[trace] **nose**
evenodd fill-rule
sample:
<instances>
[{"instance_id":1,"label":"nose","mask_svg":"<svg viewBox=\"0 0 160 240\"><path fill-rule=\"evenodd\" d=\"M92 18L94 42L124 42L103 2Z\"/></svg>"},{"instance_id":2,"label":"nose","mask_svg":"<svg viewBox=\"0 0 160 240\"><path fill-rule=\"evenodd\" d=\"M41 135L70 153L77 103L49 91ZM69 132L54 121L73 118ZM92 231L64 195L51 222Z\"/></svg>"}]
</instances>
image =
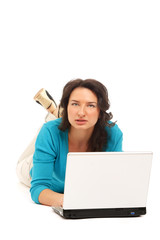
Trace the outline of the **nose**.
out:
<instances>
[{"instance_id":1,"label":"nose","mask_svg":"<svg viewBox=\"0 0 160 240\"><path fill-rule=\"evenodd\" d=\"M84 106L80 106L79 110L78 111L78 116L80 117L85 116L85 107Z\"/></svg>"}]
</instances>

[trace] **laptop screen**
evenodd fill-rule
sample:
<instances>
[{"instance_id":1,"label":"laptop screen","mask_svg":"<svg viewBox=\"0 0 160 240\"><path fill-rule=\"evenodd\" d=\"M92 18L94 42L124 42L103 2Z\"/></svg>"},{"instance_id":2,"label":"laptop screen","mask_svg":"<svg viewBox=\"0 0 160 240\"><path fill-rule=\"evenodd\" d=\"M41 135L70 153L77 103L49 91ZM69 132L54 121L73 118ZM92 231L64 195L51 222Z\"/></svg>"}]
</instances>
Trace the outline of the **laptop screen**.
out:
<instances>
[{"instance_id":1,"label":"laptop screen","mask_svg":"<svg viewBox=\"0 0 160 240\"><path fill-rule=\"evenodd\" d=\"M152 156L151 152L90 152L85 153L69 153L67 159L67 163L65 181L64 202L63 209L80 209L115 208L145 207L146 205L149 181L151 166Z\"/></svg>"}]
</instances>

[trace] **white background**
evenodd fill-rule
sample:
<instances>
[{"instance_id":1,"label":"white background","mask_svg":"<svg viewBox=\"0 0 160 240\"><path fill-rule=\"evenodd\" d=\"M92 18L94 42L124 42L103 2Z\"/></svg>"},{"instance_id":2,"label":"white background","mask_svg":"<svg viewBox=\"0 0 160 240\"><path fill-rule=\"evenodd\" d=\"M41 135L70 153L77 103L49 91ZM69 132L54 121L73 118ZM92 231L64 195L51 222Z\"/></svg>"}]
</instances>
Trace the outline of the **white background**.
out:
<instances>
[{"instance_id":1,"label":"white background","mask_svg":"<svg viewBox=\"0 0 160 240\"><path fill-rule=\"evenodd\" d=\"M46 239L53 238L62 239L66 238L75 239L115 239L119 238L132 239L152 238L153 234L157 234L155 239L159 239L160 191L160 143L159 139L160 129L159 123L160 119L159 109L160 98L159 94L160 66L160 10L159 1L138 0L130 1L85 0L37 1L16 1L1 0L0 5L0 72L1 88L0 93L1 115L0 133L1 137L1 171L0 175L1 193L1 234L5 240L11 237L18 239ZM40 88L46 88L59 104L63 87L66 82L75 78L94 78L105 84L108 89L112 112L115 120L123 132L124 136L123 151L129 151L148 150L154 153L147 207L148 211L147 215L139 218L90 219L82 220L65 220L52 212L51 208L34 204L30 198L29 190L19 183L15 173L17 160L36 132L39 127L43 123L46 112L42 107L34 102L33 97Z\"/></svg>"}]
</instances>

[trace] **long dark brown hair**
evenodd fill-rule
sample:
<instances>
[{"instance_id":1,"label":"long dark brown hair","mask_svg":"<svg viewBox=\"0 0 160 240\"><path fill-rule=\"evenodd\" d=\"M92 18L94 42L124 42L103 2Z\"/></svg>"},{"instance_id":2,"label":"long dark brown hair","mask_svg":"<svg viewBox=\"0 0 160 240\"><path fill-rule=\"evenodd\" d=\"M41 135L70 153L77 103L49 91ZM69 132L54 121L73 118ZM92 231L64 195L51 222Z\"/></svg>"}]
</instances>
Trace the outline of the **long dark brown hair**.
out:
<instances>
[{"instance_id":1,"label":"long dark brown hair","mask_svg":"<svg viewBox=\"0 0 160 240\"><path fill-rule=\"evenodd\" d=\"M63 109L62 114L62 121L60 125L59 124L59 129L63 131L70 128L70 124L68 120L68 115L67 110L69 99L71 93L75 88L80 87L86 88L90 90L94 93L96 94L98 101L98 106L100 110L100 115L98 120L96 124L95 125L93 132L89 140L88 145L88 150L93 152L98 151L104 151L107 145L107 132L105 129L106 126L111 127L115 125L115 123L109 123L109 120L111 120L113 116L111 112L107 113L106 111L109 109L110 105L108 97L108 93L107 89L103 84L96 80L92 79L88 79L84 80L80 79L76 79L68 82L64 87L62 97L60 103L60 107Z\"/></svg>"}]
</instances>

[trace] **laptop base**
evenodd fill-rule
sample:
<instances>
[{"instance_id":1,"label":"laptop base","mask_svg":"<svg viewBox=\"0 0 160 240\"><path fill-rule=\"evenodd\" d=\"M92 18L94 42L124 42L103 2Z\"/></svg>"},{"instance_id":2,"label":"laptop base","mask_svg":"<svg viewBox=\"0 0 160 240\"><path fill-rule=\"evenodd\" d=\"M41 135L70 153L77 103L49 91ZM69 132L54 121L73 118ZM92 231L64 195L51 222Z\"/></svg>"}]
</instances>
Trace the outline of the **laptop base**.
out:
<instances>
[{"instance_id":1,"label":"laptop base","mask_svg":"<svg viewBox=\"0 0 160 240\"><path fill-rule=\"evenodd\" d=\"M67 210L62 210L62 212L63 213L59 214L65 218L73 219L88 218L99 218L116 217L137 217L141 215L145 215L146 213L146 207L140 208L119 208L101 209L79 209L73 210L75 209ZM56 211L55 211L55 212L59 213Z\"/></svg>"}]
</instances>

